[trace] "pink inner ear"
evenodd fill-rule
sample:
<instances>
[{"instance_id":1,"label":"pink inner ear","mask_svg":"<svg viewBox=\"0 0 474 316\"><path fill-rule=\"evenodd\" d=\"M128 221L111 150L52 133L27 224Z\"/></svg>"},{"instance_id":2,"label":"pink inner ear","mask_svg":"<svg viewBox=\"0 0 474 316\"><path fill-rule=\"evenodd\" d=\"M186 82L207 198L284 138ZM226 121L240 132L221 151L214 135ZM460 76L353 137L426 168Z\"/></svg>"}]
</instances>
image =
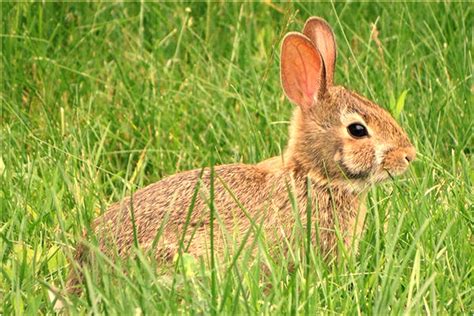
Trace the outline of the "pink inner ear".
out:
<instances>
[{"instance_id":1,"label":"pink inner ear","mask_svg":"<svg viewBox=\"0 0 474 316\"><path fill-rule=\"evenodd\" d=\"M312 17L307 20L304 27L303 32L313 43L314 45L319 51L324 61L325 66L325 70L326 82L328 86L333 86L333 81L335 68L336 52L336 47L334 35L328 23L322 19L317 17Z\"/></svg>"},{"instance_id":2,"label":"pink inner ear","mask_svg":"<svg viewBox=\"0 0 474 316\"><path fill-rule=\"evenodd\" d=\"M322 60L320 55L310 40L302 34L296 33L290 33L283 40L281 55L281 78L283 89L290 100L304 109L307 109L312 106L318 94L322 87Z\"/></svg>"}]
</instances>

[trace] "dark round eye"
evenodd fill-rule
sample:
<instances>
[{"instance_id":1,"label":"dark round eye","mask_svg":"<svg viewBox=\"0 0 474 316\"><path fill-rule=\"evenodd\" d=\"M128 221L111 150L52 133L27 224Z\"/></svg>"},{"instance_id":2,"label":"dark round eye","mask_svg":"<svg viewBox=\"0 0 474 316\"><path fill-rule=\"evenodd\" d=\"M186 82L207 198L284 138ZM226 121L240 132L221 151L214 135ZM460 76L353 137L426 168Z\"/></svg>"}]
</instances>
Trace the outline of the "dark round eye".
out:
<instances>
[{"instance_id":1,"label":"dark round eye","mask_svg":"<svg viewBox=\"0 0 474 316\"><path fill-rule=\"evenodd\" d=\"M368 132L365 126L361 124L357 123L352 123L354 124L350 124L347 128L351 136L352 136L355 138L360 138L368 136Z\"/></svg>"}]
</instances>

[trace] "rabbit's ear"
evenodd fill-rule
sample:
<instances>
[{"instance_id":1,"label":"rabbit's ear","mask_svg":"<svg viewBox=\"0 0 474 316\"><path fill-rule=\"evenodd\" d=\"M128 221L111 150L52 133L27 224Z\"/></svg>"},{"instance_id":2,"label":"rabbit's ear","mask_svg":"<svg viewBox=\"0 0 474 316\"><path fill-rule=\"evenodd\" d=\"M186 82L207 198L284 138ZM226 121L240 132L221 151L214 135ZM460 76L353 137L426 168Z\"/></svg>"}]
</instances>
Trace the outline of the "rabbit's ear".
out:
<instances>
[{"instance_id":1,"label":"rabbit's ear","mask_svg":"<svg viewBox=\"0 0 474 316\"><path fill-rule=\"evenodd\" d=\"M325 88L323 72L324 68L322 58L320 54L309 39L305 36L299 33L290 33L285 36L282 43L280 63L281 73L281 80L284 91L288 98L294 103L298 105L304 110L308 109L314 104L315 100L318 96Z\"/></svg>"},{"instance_id":2,"label":"rabbit's ear","mask_svg":"<svg viewBox=\"0 0 474 316\"><path fill-rule=\"evenodd\" d=\"M335 68L336 54L336 44L334 35L332 30L330 26L324 19L317 17L310 17L306 22L303 29L303 33L312 41L314 45L319 51L322 56L324 62L325 68L325 72L326 82L328 86L333 86L333 81Z\"/></svg>"}]
</instances>

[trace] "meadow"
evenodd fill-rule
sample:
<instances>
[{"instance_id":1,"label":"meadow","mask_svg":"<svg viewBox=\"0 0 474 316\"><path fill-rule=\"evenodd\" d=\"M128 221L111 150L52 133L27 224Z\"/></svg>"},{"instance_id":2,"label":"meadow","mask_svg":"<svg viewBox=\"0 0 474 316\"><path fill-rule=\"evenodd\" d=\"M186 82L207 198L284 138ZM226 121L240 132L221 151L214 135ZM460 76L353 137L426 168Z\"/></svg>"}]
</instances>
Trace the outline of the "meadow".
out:
<instances>
[{"instance_id":1,"label":"meadow","mask_svg":"<svg viewBox=\"0 0 474 316\"><path fill-rule=\"evenodd\" d=\"M328 3L320 4L268 3L187 3L183 4L119 3L1 3L1 36L0 273L0 315L49 314L54 312L48 289L63 290L74 249L93 219L130 192L180 171L233 162L254 163L282 153L286 145L289 119L293 106L283 95L279 77L279 48L284 33L301 29L306 18L313 15L324 17L333 27L339 47L335 81L365 95L390 111L410 135L419 155L406 175L370 190L368 197L369 210L358 254L326 261L313 249L306 249L304 255L284 256L268 263L271 273L262 273L259 262L246 259L219 263L210 268L185 255L172 273L158 274L155 262L141 252L127 260L112 260L99 254L95 266L87 270L82 295L66 295L66 311L72 314L342 314L468 314L474 313L473 158L473 5L468 3L381 4L361 3ZM297 262L295 271L287 270Z\"/></svg>"}]
</instances>

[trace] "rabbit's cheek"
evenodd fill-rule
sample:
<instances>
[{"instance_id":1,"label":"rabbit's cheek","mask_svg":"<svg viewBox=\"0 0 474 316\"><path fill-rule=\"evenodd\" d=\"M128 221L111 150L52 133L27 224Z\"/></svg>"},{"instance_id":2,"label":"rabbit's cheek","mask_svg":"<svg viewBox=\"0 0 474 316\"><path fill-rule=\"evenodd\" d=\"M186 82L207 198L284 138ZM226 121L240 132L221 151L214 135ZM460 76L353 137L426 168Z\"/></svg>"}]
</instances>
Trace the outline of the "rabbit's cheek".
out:
<instances>
[{"instance_id":1,"label":"rabbit's cheek","mask_svg":"<svg viewBox=\"0 0 474 316\"><path fill-rule=\"evenodd\" d=\"M369 175L373 168L375 157L375 153L373 148L370 143L358 140L345 145L343 149L342 158L340 163L342 164L348 176L360 178L364 178Z\"/></svg>"}]
</instances>

